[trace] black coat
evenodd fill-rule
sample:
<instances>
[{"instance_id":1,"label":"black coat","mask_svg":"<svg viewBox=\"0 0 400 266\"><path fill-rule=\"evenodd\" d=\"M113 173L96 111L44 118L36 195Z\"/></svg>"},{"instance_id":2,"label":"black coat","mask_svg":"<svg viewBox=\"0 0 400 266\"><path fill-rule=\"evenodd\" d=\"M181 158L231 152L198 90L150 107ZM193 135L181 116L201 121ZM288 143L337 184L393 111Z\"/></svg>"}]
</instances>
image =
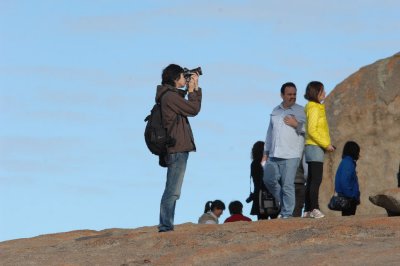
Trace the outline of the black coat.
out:
<instances>
[{"instance_id":1,"label":"black coat","mask_svg":"<svg viewBox=\"0 0 400 266\"><path fill-rule=\"evenodd\" d=\"M261 166L260 162L253 161L251 164L251 175L254 187L253 200L252 206L250 214L253 215L260 215L259 196L260 189L261 190L266 190L266 188L263 181L263 175L264 171L262 166Z\"/></svg>"}]
</instances>

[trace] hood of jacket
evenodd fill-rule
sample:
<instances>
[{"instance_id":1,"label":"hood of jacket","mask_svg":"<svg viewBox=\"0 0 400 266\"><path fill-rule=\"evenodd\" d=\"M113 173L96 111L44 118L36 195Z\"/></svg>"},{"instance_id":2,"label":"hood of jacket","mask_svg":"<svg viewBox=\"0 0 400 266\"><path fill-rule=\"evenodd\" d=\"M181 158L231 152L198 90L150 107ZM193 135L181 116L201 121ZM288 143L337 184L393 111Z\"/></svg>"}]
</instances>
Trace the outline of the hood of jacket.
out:
<instances>
[{"instance_id":1,"label":"hood of jacket","mask_svg":"<svg viewBox=\"0 0 400 266\"><path fill-rule=\"evenodd\" d=\"M167 84L168 85L158 85L157 87L155 101L157 102L161 101L160 100L161 95L168 90L176 92L183 97L185 97L187 91L178 89L177 88Z\"/></svg>"}]
</instances>

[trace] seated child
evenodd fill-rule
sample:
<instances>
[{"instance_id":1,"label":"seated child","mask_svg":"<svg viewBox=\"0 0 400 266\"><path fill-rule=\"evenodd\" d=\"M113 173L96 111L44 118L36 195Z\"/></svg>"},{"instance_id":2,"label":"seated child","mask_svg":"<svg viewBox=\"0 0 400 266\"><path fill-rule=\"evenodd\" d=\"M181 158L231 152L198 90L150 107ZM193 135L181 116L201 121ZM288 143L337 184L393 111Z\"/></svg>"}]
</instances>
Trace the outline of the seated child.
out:
<instances>
[{"instance_id":1,"label":"seated child","mask_svg":"<svg viewBox=\"0 0 400 266\"><path fill-rule=\"evenodd\" d=\"M218 200L214 200L216 201L208 201L205 206L205 210L203 215L199 218L198 223L201 224L217 224L219 223L218 219L222 214L225 209L225 205L222 201Z\"/></svg>"},{"instance_id":2,"label":"seated child","mask_svg":"<svg viewBox=\"0 0 400 266\"><path fill-rule=\"evenodd\" d=\"M229 209L231 216L227 218L224 222L224 223L242 221L247 221L251 222L252 220L242 214L243 205L242 204L240 201L234 201L229 204Z\"/></svg>"}]
</instances>

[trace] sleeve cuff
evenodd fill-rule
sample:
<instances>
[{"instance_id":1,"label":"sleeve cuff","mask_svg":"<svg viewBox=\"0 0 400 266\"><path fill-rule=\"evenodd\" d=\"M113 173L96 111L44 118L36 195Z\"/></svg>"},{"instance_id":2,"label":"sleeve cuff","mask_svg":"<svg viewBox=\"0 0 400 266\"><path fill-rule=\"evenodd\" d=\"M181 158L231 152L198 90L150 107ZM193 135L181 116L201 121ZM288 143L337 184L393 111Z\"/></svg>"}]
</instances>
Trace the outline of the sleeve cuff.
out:
<instances>
[{"instance_id":1,"label":"sleeve cuff","mask_svg":"<svg viewBox=\"0 0 400 266\"><path fill-rule=\"evenodd\" d=\"M296 132L299 134L303 134L305 133L305 129L304 127L305 123L303 122L298 122L298 124L296 128Z\"/></svg>"}]
</instances>

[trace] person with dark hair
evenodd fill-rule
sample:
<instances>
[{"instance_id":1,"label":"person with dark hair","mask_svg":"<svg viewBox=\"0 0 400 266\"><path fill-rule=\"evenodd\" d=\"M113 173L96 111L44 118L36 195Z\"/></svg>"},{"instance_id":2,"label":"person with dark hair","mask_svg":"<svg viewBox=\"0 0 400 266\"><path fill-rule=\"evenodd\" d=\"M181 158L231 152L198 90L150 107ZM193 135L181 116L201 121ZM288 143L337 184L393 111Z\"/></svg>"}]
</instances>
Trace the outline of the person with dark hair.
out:
<instances>
[{"instance_id":1,"label":"person with dark hair","mask_svg":"<svg viewBox=\"0 0 400 266\"><path fill-rule=\"evenodd\" d=\"M280 203L280 213L278 217L284 218L288 218L292 217L295 204L295 195L294 180L299 163L303 153L304 143L304 129L305 117L304 108L296 103L297 88L293 82L288 82L282 85L281 90L282 103L274 108L270 116L270 121L267 133L264 150L263 162L265 161L263 181L268 189L274 197L276 201Z\"/></svg>"},{"instance_id":2,"label":"person with dark hair","mask_svg":"<svg viewBox=\"0 0 400 266\"><path fill-rule=\"evenodd\" d=\"M246 201L248 202L252 201L252 205L250 213L252 215L257 215L258 220L266 219L270 218L273 219L277 217L277 214L270 214L265 211L261 212L260 199L260 193L263 191L268 191L264 184L263 179L264 172L262 164L262 160L264 152L264 147L265 143L262 141L258 141L253 145L251 153L252 157L251 170L251 177L253 184L254 192L250 194L249 199Z\"/></svg>"},{"instance_id":3,"label":"person with dark hair","mask_svg":"<svg viewBox=\"0 0 400 266\"><path fill-rule=\"evenodd\" d=\"M165 189L161 199L160 210L160 221L158 226L159 232L165 232L174 230L174 218L176 202L179 199L189 153L196 150L192 131L189 122L188 117L196 116L199 112L201 107L202 93L201 89L198 84L198 75L193 73L188 81L184 76L184 69L178 65L171 64L162 71L162 84L157 87L156 102L161 102L161 109L163 126L165 127L170 136L174 141L173 145L168 145L166 154L159 160L164 160L165 164L168 168ZM187 90L181 90L186 86ZM186 94L188 95L186 100Z\"/></svg>"},{"instance_id":4,"label":"person with dark hair","mask_svg":"<svg viewBox=\"0 0 400 266\"><path fill-rule=\"evenodd\" d=\"M218 219L222 214L225 209L225 204L220 200L216 200L214 201L208 201L205 205L205 209L203 215L199 218L198 223L201 224L217 224L219 223Z\"/></svg>"},{"instance_id":5,"label":"person with dark hair","mask_svg":"<svg viewBox=\"0 0 400 266\"><path fill-rule=\"evenodd\" d=\"M247 217L242 214L243 204L239 201L232 201L229 205L229 207L228 208L231 215L231 216L227 218L224 222L224 223L242 221L246 221L251 222L252 220L248 217Z\"/></svg>"},{"instance_id":6,"label":"person with dark hair","mask_svg":"<svg viewBox=\"0 0 400 266\"><path fill-rule=\"evenodd\" d=\"M337 170L335 178L335 190L338 195L349 199L350 205L349 209L342 210L342 216L346 216L355 215L357 207L360 203L360 193L358 179L356 171L356 163L360 156L360 147L356 142L352 141L347 141L343 149L342 159Z\"/></svg>"},{"instance_id":7,"label":"person with dark hair","mask_svg":"<svg viewBox=\"0 0 400 266\"><path fill-rule=\"evenodd\" d=\"M305 109L307 119L306 122L305 158L308 165L308 176L306 188L305 207L304 217L311 218L322 218L325 216L319 209L319 190L322 180L324 155L325 151L332 152L336 149L331 143L329 132L328 123L326 118L325 107L322 103L325 98L325 94L324 85L318 81L311 81L306 88L305 98L309 101L306 106Z\"/></svg>"}]
</instances>

